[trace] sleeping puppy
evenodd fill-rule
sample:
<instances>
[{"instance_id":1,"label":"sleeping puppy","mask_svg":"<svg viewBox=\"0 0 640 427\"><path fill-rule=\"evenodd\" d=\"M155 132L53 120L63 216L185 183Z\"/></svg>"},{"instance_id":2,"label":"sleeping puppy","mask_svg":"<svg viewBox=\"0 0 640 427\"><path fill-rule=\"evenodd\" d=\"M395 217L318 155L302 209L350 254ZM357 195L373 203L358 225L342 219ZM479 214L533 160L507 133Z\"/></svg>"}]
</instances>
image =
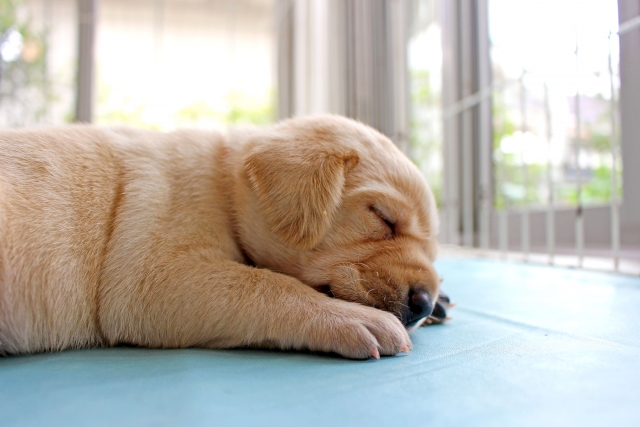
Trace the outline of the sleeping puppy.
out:
<instances>
[{"instance_id":1,"label":"sleeping puppy","mask_svg":"<svg viewBox=\"0 0 640 427\"><path fill-rule=\"evenodd\" d=\"M210 348L254 347L334 352L348 358L361 359L410 351L412 345L408 332L432 314L441 282L432 264L436 255L438 221L434 196L420 173L390 140L369 127L342 117L328 115L287 120L267 129L234 130L227 138L215 132L192 131L158 132L128 129L106 129L83 125L41 130L5 130L0 133L0 354L18 354L74 348L126 344L157 348L205 347Z\"/></svg>"}]
</instances>

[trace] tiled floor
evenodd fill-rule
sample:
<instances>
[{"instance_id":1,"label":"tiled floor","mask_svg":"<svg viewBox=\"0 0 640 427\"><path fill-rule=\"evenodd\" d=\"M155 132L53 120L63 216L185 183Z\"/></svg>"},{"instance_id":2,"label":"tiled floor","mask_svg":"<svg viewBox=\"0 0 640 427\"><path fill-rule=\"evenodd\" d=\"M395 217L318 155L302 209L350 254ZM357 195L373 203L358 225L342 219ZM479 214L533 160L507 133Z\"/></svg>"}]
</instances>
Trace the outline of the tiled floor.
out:
<instances>
[{"instance_id":1,"label":"tiled floor","mask_svg":"<svg viewBox=\"0 0 640 427\"><path fill-rule=\"evenodd\" d=\"M446 290L458 304L448 324L419 329L413 336L415 350L411 354L361 362L325 355L242 350L215 351L197 350L151 350L128 348L77 351L0 359L0 425L13 426L223 426L230 425L265 426L579 426L639 426L640 418L640 278L635 277L478 259L450 258L437 262Z\"/></svg>"},{"instance_id":2,"label":"tiled floor","mask_svg":"<svg viewBox=\"0 0 640 427\"><path fill-rule=\"evenodd\" d=\"M579 262L575 247L556 247L553 257L549 255L544 247L532 247L527 254L514 250L505 253L495 249L485 250L474 248L466 248L442 244L440 252L442 256L449 258L479 258L520 262L524 262L541 265L549 265L572 268L578 268ZM589 271L615 272L615 266L611 248L600 247L585 249L581 267ZM621 249L619 255L618 268L617 272L628 275L640 277L640 250L628 247Z\"/></svg>"}]
</instances>

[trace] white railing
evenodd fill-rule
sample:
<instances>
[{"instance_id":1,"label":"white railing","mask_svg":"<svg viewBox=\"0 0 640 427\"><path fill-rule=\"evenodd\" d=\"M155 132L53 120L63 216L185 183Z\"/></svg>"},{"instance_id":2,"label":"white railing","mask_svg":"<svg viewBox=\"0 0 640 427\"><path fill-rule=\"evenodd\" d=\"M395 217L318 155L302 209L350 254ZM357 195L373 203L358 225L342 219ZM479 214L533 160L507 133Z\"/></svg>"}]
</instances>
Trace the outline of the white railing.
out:
<instances>
[{"instance_id":1,"label":"white railing","mask_svg":"<svg viewBox=\"0 0 640 427\"><path fill-rule=\"evenodd\" d=\"M554 178L552 172L551 146L552 140L552 113L550 108L548 84L544 82L544 101L546 136L549 152L546 168L546 183L549 194L545 205L546 253L539 251L532 252L530 238L531 227L530 208L526 194L529 179L528 169L521 153L520 157L525 193L524 205L516 210L506 206L502 209L494 209L493 196L489 190L491 186L491 167L496 167L489 157L490 150L480 149L480 193L478 207L478 245L474 244L473 210L466 206L471 198L463 191L461 195L444 201L443 211L445 218L456 218L460 213L461 235L452 237L454 227L448 226L444 231L444 241L455 245L449 247L449 252L461 242L462 249L497 258L610 271L635 274L640 274L640 261L621 260L619 183L617 173L620 163L619 152L620 148L616 91L616 66L613 56L614 45L618 43L617 37L640 28L640 16L620 24L617 30L609 32L608 75L611 93L610 104L610 113L611 195L609 203L610 219L610 257L585 256L585 232L583 192L583 180L581 171L580 156L583 149L582 133L583 119L580 100L581 94L578 79L580 62L578 42L575 49L576 83L577 90L574 101L575 117L575 161L577 202L575 208L575 255L569 256L558 253L556 242L556 219L557 207L554 200ZM480 142L481 147L491 147L486 126L490 126L491 114L489 110L491 96L515 85L520 85L520 130L523 134L528 131L526 92L523 75L519 80L501 81L483 85L481 89L451 104L443 110L443 120L446 125L449 120L459 119L475 108L479 108ZM509 249L509 214L520 214L520 251L514 251ZM470 149L472 135L467 128L469 121L462 119L460 136L462 149ZM490 249L491 225L491 215L497 216L498 251ZM487 82L486 67L480 65L480 83ZM493 169L497 188L501 179L501 171ZM463 180L469 178L462 175L470 173L465 166L461 176Z\"/></svg>"}]
</instances>

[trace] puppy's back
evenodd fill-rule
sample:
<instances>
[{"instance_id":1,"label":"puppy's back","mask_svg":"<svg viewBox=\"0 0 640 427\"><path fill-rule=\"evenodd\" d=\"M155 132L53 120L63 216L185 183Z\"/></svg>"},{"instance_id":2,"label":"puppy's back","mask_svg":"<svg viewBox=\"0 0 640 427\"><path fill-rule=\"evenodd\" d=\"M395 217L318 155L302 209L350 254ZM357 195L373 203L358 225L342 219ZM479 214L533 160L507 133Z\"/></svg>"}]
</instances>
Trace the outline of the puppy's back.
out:
<instances>
[{"instance_id":1,"label":"puppy's back","mask_svg":"<svg viewBox=\"0 0 640 427\"><path fill-rule=\"evenodd\" d=\"M105 246L110 234L120 183L118 177L120 160L113 139L124 138L116 133L87 126L74 126L66 128L24 131L0 131L0 353L20 353L97 344L95 319L96 307L96 292Z\"/></svg>"}]
</instances>

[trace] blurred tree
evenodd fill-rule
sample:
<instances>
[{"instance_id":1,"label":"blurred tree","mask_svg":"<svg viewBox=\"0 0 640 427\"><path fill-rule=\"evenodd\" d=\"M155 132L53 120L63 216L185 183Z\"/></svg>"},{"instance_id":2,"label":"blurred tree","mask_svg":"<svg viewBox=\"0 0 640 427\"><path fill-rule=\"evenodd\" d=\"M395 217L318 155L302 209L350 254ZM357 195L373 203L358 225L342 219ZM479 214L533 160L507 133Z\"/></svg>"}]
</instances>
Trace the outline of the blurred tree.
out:
<instances>
[{"instance_id":1,"label":"blurred tree","mask_svg":"<svg viewBox=\"0 0 640 427\"><path fill-rule=\"evenodd\" d=\"M46 57L48 48L44 34L35 30L21 0L0 0L0 124L11 126L22 126L41 122L46 116L49 104L53 99L46 71Z\"/></svg>"}]
</instances>

